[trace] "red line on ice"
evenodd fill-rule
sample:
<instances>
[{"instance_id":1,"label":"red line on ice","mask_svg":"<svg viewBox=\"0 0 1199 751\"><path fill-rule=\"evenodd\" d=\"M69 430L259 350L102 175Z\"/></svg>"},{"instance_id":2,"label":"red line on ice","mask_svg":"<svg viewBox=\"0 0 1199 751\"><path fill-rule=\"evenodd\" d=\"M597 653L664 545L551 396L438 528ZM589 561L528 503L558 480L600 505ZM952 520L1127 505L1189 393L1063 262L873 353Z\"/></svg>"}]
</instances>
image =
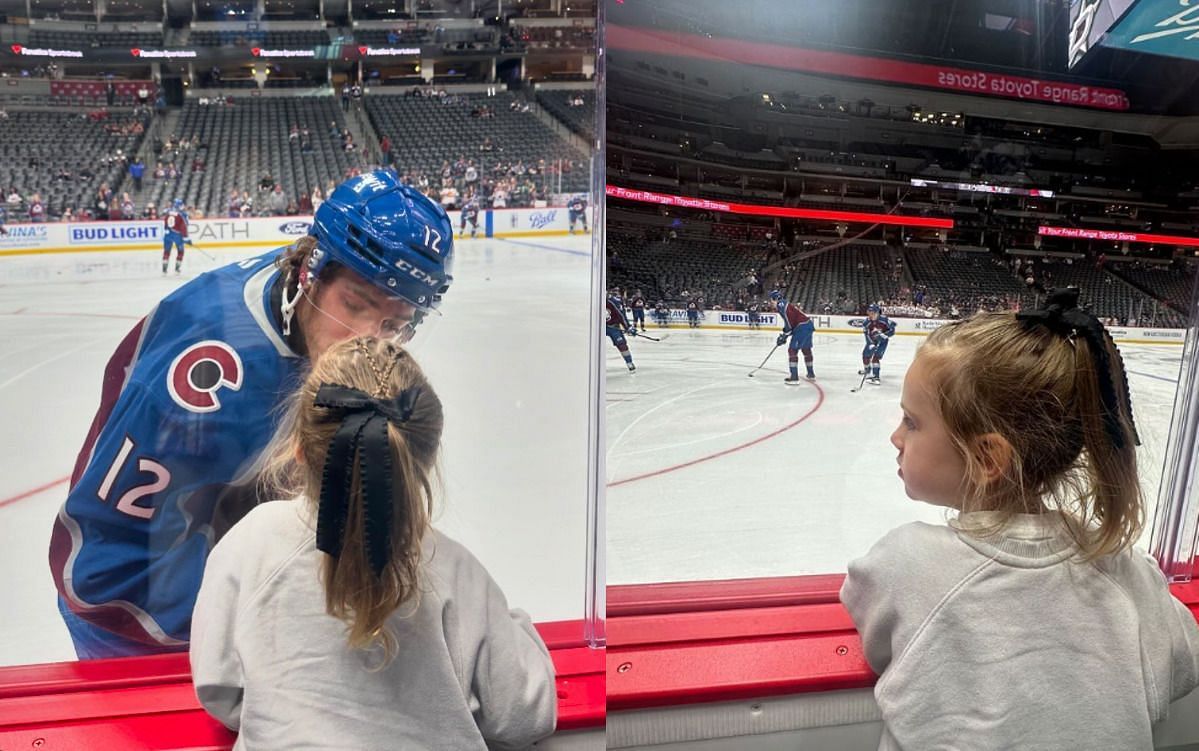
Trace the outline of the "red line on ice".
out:
<instances>
[{"instance_id":1,"label":"red line on ice","mask_svg":"<svg viewBox=\"0 0 1199 751\"><path fill-rule=\"evenodd\" d=\"M736 452L775 437L799 425L817 412L822 405L825 397L824 393L818 383L810 384L817 389L818 399L814 406L807 412L794 421L774 431L742 444L686 462L639 475L608 483L606 487L610 488L640 480L661 475L682 469Z\"/></svg>"},{"instance_id":2,"label":"red line on ice","mask_svg":"<svg viewBox=\"0 0 1199 751\"><path fill-rule=\"evenodd\" d=\"M0 499L0 508L14 503L66 482L70 479L68 475L19 494L5 499Z\"/></svg>"}]
</instances>

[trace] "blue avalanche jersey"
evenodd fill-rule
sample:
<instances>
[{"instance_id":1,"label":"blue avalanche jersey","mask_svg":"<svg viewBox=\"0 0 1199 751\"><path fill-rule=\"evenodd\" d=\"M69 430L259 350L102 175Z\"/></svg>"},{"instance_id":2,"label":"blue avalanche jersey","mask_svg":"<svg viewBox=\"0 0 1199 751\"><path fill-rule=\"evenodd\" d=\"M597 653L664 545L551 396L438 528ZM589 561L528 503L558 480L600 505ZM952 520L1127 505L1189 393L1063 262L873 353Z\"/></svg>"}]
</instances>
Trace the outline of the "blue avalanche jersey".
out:
<instances>
[{"instance_id":1,"label":"blue avalanche jersey","mask_svg":"<svg viewBox=\"0 0 1199 751\"><path fill-rule=\"evenodd\" d=\"M124 339L106 368L101 404L75 465L68 496L55 521L50 552L52 575L67 608L86 621L150 647L182 647L189 639L192 610L215 534L212 523L220 500L232 489L253 482L258 458L275 432L280 401L296 388L307 360L291 350L282 335L273 288L281 272L273 265L281 249L203 274L161 301Z\"/></svg>"}]
</instances>

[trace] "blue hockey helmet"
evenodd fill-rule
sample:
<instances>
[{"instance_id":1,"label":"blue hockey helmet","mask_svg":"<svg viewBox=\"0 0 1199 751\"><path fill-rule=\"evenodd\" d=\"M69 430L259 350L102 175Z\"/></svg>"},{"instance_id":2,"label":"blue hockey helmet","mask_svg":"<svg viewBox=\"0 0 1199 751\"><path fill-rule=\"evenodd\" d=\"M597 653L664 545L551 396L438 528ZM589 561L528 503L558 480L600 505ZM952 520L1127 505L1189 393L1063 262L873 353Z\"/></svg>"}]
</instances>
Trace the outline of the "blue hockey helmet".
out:
<instances>
[{"instance_id":1,"label":"blue hockey helmet","mask_svg":"<svg viewBox=\"0 0 1199 751\"><path fill-rule=\"evenodd\" d=\"M172 205L173 209L180 209L184 208L184 200L178 197L173 200Z\"/></svg>"},{"instance_id":2,"label":"blue hockey helmet","mask_svg":"<svg viewBox=\"0 0 1199 751\"><path fill-rule=\"evenodd\" d=\"M770 300L777 303L783 299L783 295L781 291L777 289L774 289L770 291L768 296Z\"/></svg>"},{"instance_id":3,"label":"blue hockey helmet","mask_svg":"<svg viewBox=\"0 0 1199 751\"><path fill-rule=\"evenodd\" d=\"M881 315L882 311L881 306L876 303L871 303L867 308L867 313L877 313Z\"/></svg>"},{"instance_id":4,"label":"blue hockey helmet","mask_svg":"<svg viewBox=\"0 0 1199 751\"><path fill-rule=\"evenodd\" d=\"M317 277L331 260L340 263L393 296L400 297L415 306L420 316L438 307L452 280L453 228L444 209L412 187L403 185L393 170L379 170L349 179L336 188L316 211L310 234L316 238L318 245L308 263L310 273Z\"/></svg>"}]
</instances>

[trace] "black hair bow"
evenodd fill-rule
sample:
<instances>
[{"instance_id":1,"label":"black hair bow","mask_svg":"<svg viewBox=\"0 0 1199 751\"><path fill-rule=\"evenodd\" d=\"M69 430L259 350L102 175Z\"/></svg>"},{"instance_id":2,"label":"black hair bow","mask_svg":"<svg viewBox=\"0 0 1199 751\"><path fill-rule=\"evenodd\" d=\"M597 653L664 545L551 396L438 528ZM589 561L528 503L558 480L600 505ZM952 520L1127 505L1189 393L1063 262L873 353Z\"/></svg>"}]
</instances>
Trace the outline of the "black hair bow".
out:
<instances>
[{"instance_id":1,"label":"black hair bow","mask_svg":"<svg viewBox=\"0 0 1199 751\"><path fill-rule=\"evenodd\" d=\"M1122 394L1117 393L1108 346L1112 339L1101 322L1093 315L1077 307L1080 291L1075 287L1051 289L1041 308L1032 311L1017 313L1015 317L1026 326L1042 325L1059 335L1066 337L1081 335L1087 340L1094 358L1098 376L1105 428L1113 444L1120 449L1125 448L1125 432L1119 420L1119 409L1121 401L1127 412L1134 445L1140 445L1139 437L1133 420L1130 395L1125 374ZM1115 352L1116 366L1123 372L1123 362L1113 343L1111 351Z\"/></svg>"},{"instance_id":2,"label":"black hair bow","mask_svg":"<svg viewBox=\"0 0 1199 751\"><path fill-rule=\"evenodd\" d=\"M330 442L323 471L317 530L317 548L337 560L341 553L346 525L355 453L359 454L360 476L363 500L365 545L370 566L376 577L381 574L390 557L390 531L393 519L392 464L387 428L389 422L404 423L412 414L419 389L405 389L393 400L380 400L351 387L325 383L320 386L314 402L316 406L342 411L342 421Z\"/></svg>"}]
</instances>

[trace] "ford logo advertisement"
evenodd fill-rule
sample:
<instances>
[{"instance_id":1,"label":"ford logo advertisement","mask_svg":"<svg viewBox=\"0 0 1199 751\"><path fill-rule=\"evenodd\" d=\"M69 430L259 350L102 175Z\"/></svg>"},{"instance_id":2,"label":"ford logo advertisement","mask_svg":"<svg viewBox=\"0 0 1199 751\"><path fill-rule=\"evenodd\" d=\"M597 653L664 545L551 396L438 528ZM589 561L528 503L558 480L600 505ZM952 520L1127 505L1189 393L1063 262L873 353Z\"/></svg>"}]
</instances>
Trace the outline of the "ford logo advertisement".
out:
<instances>
[{"instance_id":1,"label":"ford logo advertisement","mask_svg":"<svg viewBox=\"0 0 1199 751\"><path fill-rule=\"evenodd\" d=\"M278 226L281 233L288 235L304 235L308 234L311 226L311 222L299 221L289 221Z\"/></svg>"}]
</instances>

